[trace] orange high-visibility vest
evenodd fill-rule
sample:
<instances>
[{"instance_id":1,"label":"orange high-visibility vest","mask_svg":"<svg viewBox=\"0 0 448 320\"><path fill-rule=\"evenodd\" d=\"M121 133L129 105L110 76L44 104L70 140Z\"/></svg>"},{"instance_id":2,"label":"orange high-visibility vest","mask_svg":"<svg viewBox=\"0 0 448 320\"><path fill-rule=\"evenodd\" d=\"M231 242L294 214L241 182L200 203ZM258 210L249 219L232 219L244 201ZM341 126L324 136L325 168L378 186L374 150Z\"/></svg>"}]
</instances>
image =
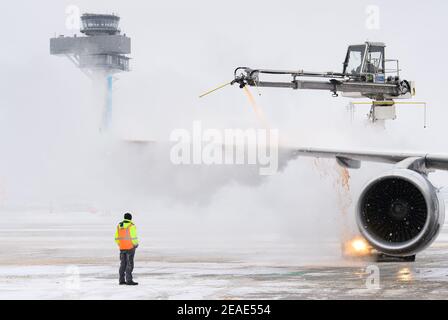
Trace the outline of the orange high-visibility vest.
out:
<instances>
[{"instance_id":1,"label":"orange high-visibility vest","mask_svg":"<svg viewBox=\"0 0 448 320\"><path fill-rule=\"evenodd\" d=\"M118 235L119 236L115 239L118 240L119 249L122 250L129 250L134 248L134 247L130 233L130 227L134 225L130 222L127 227L120 227L120 223L117 227Z\"/></svg>"}]
</instances>

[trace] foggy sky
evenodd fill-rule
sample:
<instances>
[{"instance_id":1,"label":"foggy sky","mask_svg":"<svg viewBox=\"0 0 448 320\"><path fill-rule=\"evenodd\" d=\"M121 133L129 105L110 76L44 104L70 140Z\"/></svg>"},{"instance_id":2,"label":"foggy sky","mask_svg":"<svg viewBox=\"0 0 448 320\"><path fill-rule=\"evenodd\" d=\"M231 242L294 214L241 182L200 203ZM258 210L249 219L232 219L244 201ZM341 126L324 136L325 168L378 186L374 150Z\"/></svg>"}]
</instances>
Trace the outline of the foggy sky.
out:
<instances>
[{"instance_id":1,"label":"foggy sky","mask_svg":"<svg viewBox=\"0 0 448 320\"><path fill-rule=\"evenodd\" d=\"M445 137L447 119L445 77L448 67L445 61L446 44L444 40L448 4L444 1L274 1L54 1L38 1L3 1L0 5L2 34L0 92L0 204L47 203L61 199L84 203L96 202L91 190L98 190L101 204L113 196L122 198L122 206L145 205L133 198L145 180L127 181L124 186L128 193L116 186L123 182L109 165L108 150L117 146L97 142L97 123L92 118L92 108L99 108L91 100L96 87L66 59L49 55L49 38L59 34L72 35L79 32L65 28L67 5L78 5L82 12L118 13L121 17L120 30L132 38L131 72L119 75L115 85L113 122L115 134L121 138L168 140L170 131L176 128L191 128L193 120L202 120L205 127L214 128L243 128L260 126L244 95L237 87L226 88L199 101L198 94L232 79L234 68L238 66L319 71L341 71L347 46L368 40L386 42L388 58L399 58L403 77L417 83L417 101L427 101L429 128L423 129L423 109L416 106L398 106L398 120L387 122L387 130L377 130L364 121L369 107L358 107L353 124L346 109L349 99L331 97L331 93L267 89L253 92L270 123L290 145L319 147L403 150L448 153ZM257 212L264 212L273 219L282 211L297 224L306 226L308 220L300 220L297 210L306 210L308 219L324 211L334 210L337 200L330 182L320 178L309 159L302 159L293 163L283 172L267 180L259 187L223 183L221 190L213 189L210 207L201 210L251 217ZM386 167L366 165L362 171L352 172L353 197L364 182ZM365 27L367 5L378 5L380 9L380 30L370 30ZM152 190L162 190L157 197L170 192L170 186L154 185ZM448 183L446 174L436 174L433 180L438 184ZM196 211L194 206L178 209L185 212ZM143 170L149 174L154 163ZM329 230L334 217L329 216ZM147 201L154 199L149 191ZM161 205L167 213L173 211ZM185 186L194 182L182 181ZM120 154L119 148L111 153ZM125 157L120 163L126 165Z\"/></svg>"}]
</instances>

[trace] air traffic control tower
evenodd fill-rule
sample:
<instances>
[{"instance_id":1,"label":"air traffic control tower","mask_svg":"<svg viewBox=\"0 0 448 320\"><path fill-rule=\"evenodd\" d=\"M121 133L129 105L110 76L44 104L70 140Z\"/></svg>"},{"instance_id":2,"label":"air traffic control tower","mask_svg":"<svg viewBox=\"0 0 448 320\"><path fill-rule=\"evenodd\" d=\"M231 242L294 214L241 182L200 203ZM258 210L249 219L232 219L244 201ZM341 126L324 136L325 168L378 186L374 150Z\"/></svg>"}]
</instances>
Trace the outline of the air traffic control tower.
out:
<instances>
[{"instance_id":1,"label":"air traffic control tower","mask_svg":"<svg viewBox=\"0 0 448 320\"><path fill-rule=\"evenodd\" d=\"M121 32L119 28L120 17L113 14L92 14L86 13L81 16L81 22L82 24L80 32L86 36L79 36L75 35L71 37L61 36L50 39L50 54L67 57L82 71L87 75L94 80L98 79L104 84L105 100L105 107L103 113L103 120L102 129L107 129L111 122L112 108L112 99L113 75L116 73L129 71L129 62L130 58L127 55L131 53L131 39Z\"/></svg>"}]
</instances>

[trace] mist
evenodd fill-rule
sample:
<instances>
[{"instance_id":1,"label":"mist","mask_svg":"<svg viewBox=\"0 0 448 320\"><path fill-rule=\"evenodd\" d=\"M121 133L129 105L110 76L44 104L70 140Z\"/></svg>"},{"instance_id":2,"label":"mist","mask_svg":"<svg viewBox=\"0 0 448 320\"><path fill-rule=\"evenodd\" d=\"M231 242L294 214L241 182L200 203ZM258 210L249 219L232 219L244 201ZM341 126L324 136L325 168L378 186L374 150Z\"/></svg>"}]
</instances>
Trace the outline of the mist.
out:
<instances>
[{"instance_id":1,"label":"mist","mask_svg":"<svg viewBox=\"0 0 448 320\"><path fill-rule=\"evenodd\" d=\"M265 89L250 89L271 128L279 129L283 147L324 147L353 149L415 151L446 153L447 145L444 139L447 115L442 78L448 66L443 63L444 43L440 41L440 30L446 30L444 17L448 4L432 1L421 3L375 1L381 9L381 28L372 31L365 27L367 1L347 1L342 4L321 1L307 2L283 0L273 6L271 1L228 1L211 5L207 0L124 3L124 1L25 1L0 5L3 12L14 10L21 13L19 21L14 14L4 16L1 23L6 32L0 59L3 75L0 79L0 214L7 215L12 211L66 213L65 217L86 211L108 223L120 219L123 212L132 211L143 235L162 235L178 246L244 245L263 235L274 242L292 244L314 243L312 257L331 251L325 241L340 237L344 224L353 222L353 206L363 185L388 166L364 164L362 170L350 171L350 189L344 193L340 188L340 173L332 161L301 159L289 160L274 176L260 177L255 166L175 166L169 161L170 132L179 128L191 130L193 121L200 120L206 128L263 128L244 93L236 87L227 87L202 99L197 95L232 78L234 68L239 66L320 71L341 71L347 45L369 40L386 42L388 58L399 58L404 78L417 81L417 100L428 102L428 128L423 128L423 108L415 106L398 106L398 120L387 122L385 130L367 122L368 107L357 107L353 121L346 109L350 99L331 97L331 93ZM49 38L57 34L71 35L80 31L65 28L67 5L78 5L82 12L115 13L121 16L120 29L132 39L131 72L118 75L114 85L112 129L106 134L99 131L102 102L98 94L101 83L91 81L66 59L49 55ZM440 187L448 182L446 174L438 173L431 178Z\"/></svg>"}]
</instances>

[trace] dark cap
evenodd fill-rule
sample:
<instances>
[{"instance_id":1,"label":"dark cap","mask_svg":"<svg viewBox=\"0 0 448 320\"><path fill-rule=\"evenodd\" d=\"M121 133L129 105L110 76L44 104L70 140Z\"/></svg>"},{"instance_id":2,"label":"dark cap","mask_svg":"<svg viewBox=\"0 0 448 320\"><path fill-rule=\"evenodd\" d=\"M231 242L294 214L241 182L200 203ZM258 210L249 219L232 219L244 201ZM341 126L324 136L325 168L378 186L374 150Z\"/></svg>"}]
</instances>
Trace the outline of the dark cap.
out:
<instances>
[{"instance_id":1,"label":"dark cap","mask_svg":"<svg viewBox=\"0 0 448 320\"><path fill-rule=\"evenodd\" d=\"M125 213L124 215L124 219L128 220L132 220L132 215L129 213Z\"/></svg>"}]
</instances>

